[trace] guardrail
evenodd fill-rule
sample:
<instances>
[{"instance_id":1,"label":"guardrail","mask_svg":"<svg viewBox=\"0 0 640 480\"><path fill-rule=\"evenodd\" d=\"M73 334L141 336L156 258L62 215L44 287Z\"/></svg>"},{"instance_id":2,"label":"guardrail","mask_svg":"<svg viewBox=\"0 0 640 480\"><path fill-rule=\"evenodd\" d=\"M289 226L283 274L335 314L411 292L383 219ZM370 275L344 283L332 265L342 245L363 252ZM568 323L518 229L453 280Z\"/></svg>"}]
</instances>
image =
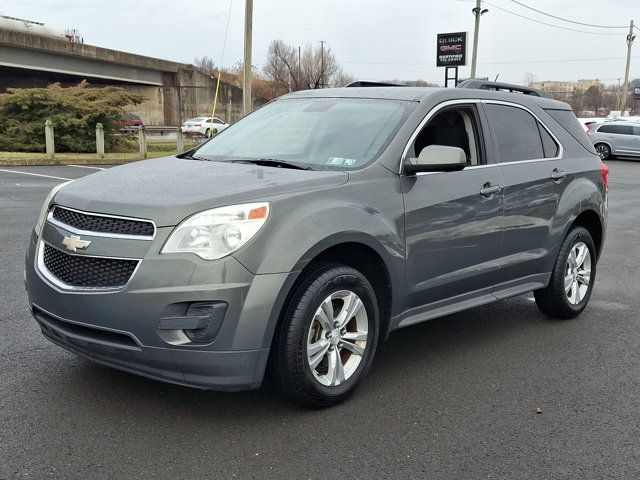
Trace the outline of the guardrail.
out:
<instances>
[{"instance_id":1,"label":"guardrail","mask_svg":"<svg viewBox=\"0 0 640 480\"><path fill-rule=\"evenodd\" d=\"M179 153L183 152L185 147L185 136L180 127L174 126L141 126L119 128L120 133L126 135L136 135L138 140L139 150L141 158L147 158L147 134L163 135L166 133L175 133L176 137L176 146ZM55 158L55 141L54 128L50 120L46 120L45 125L45 142L47 157L51 158ZM105 158L104 126L99 122L96 126L96 153L99 158ZM202 142L207 139L204 136L195 134L189 136L197 136L202 138Z\"/></svg>"}]
</instances>

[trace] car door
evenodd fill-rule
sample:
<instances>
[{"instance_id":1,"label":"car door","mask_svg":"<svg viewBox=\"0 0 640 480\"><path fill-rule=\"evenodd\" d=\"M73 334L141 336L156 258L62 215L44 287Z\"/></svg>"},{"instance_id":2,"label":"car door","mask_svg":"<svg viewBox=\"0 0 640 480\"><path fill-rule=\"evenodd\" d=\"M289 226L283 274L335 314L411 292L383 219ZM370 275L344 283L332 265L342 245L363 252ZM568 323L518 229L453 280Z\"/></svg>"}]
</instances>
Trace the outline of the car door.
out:
<instances>
[{"instance_id":1,"label":"car door","mask_svg":"<svg viewBox=\"0 0 640 480\"><path fill-rule=\"evenodd\" d=\"M633 139L633 127L629 125L608 124L606 123L598 128L598 132L611 147L611 154L628 154L633 147L631 143Z\"/></svg>"},{"instance_id":2,"label":"car door","mask_svg":"<svg viewBox=\"0 0 640 480\"><path fill-rule=\"evenodd\" d=\"M555 247L551 243L551 227L557 211L558 203L568 179L568 174L563 170L560 158L562 154L560 143L551 132L532 112L521 105L487 101L483 105L496 149L494 158L489 160L498 163L503 181L504 227L501 257L501 284L495 288L497 292L505 291L520 284L539 281L548 270L546 263L548 253Z\"/></svg>"},{"instance_id":3,"label":"car door","mask_svg":"<svg viewBox=\"0 0 640 480\"><path fill-rule=\"evenodd\" d=\"M496 163L487 162L487 153L491 148L484 135L486 128L481 112L476 103L454 104L451 109L460 112L465 112L464 123L469 138L468 155L470 165L461 171L428 173L401 176L401 184L405 205L405 229L407 254L406 271L406 305L408 311L431 303L434 309L450 302L462 301L466 295L488 295L497 278L501 242L502 194L500 188L502 181ZM413 143L407 150L417 157L421 149L416 147L421 137L431 137L430 144L442 144L453 146L440 132L442 128L430 133L427 129L434 125L439 115L446 114L446 107L425 117L428 121L422 130L415 131ZM451 125L449 131L460 127Z\"/></svg>"},{"instance_id":4,"label":"car door","mask_svg":"<svg viewBox=\"0 0 640 480\"><path fill-rule=\"evenodd\" d=\"M632 139L629 154L636 156L640 156L640 126L634 124L633 129L633 135L631 135Z\"/></svg>"}]
</instances>

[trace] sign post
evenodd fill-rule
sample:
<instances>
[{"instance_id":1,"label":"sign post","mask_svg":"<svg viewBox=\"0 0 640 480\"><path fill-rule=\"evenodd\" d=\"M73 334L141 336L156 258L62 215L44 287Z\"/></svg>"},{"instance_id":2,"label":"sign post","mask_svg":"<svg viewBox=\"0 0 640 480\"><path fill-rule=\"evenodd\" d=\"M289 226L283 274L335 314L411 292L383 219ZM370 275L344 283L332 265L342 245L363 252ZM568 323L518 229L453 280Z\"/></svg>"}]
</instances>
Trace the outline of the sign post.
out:
<instances>
[{"instance_id":1,"label":"sign post","mask_svg":"<svg viewBox=\"0 0 640 480\"><path fill-rule=\"evenodd\" d=\"M640 87L634 87L633 92L633 109L632 114L635 114L636 108L636 103L640 98ZM624 105L624 100L623 98L622 111L623 113L627 105Z\"/></svg>"},{"instance_id":2,"label":"sign post","mask_svg":"<svg viewBox=\"0 0 640 480\"><path fill-rule=\"evenodd\" d=\"M453 33L445 33L437 35L437 67L445 67L445 87L448 87L449 81L453 81L455 87L458 82L458 67L467 65L467 32L455 32ZM454 76L449 75L450 69L454 71Z\"/></svg>"}]
</instances>

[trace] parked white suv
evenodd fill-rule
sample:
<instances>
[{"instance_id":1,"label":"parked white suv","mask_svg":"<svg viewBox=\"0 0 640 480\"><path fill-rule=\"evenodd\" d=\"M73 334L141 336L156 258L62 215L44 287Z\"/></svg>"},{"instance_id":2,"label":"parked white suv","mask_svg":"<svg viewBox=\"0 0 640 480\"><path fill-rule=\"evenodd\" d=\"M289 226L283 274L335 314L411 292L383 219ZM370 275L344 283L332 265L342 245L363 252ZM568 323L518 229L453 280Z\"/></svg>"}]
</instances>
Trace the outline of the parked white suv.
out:
<instances>
[{"instance_id":1,"label":"parked white suv","mask_svg":"<svg viewBox=\"0 0 640 480\"><path fill-rule=\"evenodd\" d=\"M618 155L623 156L633 156L640 157L640 123L628 121L610 121L601 124L591 129L588 133L589 137L602 160Z\"/></svg>"},{"instance_id":2,"label":"parked white suv","mask_svg":"<svg viewBox=\"0 0 640 480\"><path fill-rule=\"evenodd\" d=\"M229 125L219 118L211 117L197 117L186 121L182 126L180 130L184 133L205 135L205 137L209 137L220 132L229 126Z\"/></svg>"}]
</instances>

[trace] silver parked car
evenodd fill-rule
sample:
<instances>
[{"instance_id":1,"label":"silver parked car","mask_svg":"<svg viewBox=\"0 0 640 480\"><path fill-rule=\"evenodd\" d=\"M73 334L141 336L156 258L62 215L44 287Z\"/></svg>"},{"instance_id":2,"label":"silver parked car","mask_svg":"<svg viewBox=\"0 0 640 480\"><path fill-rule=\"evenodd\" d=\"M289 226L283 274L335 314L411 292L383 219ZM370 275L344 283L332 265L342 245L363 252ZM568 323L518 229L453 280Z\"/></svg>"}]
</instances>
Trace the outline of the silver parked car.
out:
<instances>
[{"instance_id":1,"label":"silver parked car","mask_svg":"<svg viewBox=\"0 0 640 480\"><path fill-rule=\"evenodd\" d=\"M614 156L636 156L640 157L640 123L625 121L612 121L600 124L587 133L600 157L604 160Z\"/></svg>"}]
</instances>

